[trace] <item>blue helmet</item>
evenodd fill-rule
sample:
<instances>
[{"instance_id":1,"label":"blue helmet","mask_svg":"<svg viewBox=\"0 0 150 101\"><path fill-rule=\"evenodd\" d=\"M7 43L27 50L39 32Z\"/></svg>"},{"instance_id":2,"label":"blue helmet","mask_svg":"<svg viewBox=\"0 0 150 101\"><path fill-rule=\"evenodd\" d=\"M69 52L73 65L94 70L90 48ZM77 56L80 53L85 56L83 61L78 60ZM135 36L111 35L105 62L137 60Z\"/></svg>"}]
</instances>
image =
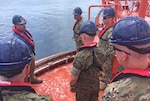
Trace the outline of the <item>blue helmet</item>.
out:
<instances>
[{"instance_id":1,"label":"blue helmet","mask_svg":"<svg viewBox=\"0 0 150 101\"><path fill-rule=\"evenodd\" d=\"M137 52L141 54L150 53L150 47L148 48L140 48L140 49L133 46L134 45L141 45L145 44L150 43L150 27L148 23L142 18L135 16L129 16L131 17L127 17L122 19L115 24L117 25L115 25L113 30L111 39L109 41L112 43L114 43L126 46L130 49Z\"/></svg>"},{"instance_id":2,"label":"blue helmet","mask_svg":"<svg viewBox=\"0 0 150 101\"><path fill-rule=\"evenodd\" d=\"M29 49L27 45L21 40L13 36L7 38L6 39L0 40L0 71L8 72L15 71L19 69L19 70L24 68L26 64L30 62L31 58L31 54Z\"/></svg>"},{"instance_id":3,"label":"blue helmet","mask_svg":"<svg viewBox=\"0 0 150 101\"><path fill-rule=\"evenodd\" d=\"M123 45L140 45L145 44L150 42L150 28L147 22L142 18L135 16L132 16L124 18L117 22L115 26L114 27L112 34L112 37L110 41L111 43L115 43Z\"/></svg>"},{"instance_id":4,"label":"blue helmet","mask_svg":"<svg viewBox=\"0 0 150 101\"><path fill-rule=\"evenodd\" d=\"M82 11L80 7L76 7L73 11L73 15L81 15L82 13Z\"/></svg>"},{"instance_id":5,"label":"blue helmet","mask_svg":"<svg viewBox=\"0 0 150 101\"><path fill-rule=\"evenodd\" d=\"M105 8L103 12L103 17L110 16L115 16L115 12L114 8L110 6L110 7Z\"/></svg>"},{"instance_id":6,"label":"blue helmet","mask_svg":"<svg viewBox=\"0 0 150 101\"><path fill-rule=\"evenodd\" d=\"M18 15L14 15L12 21L12 22L14 25L19 24L26 24L26 21L22 16Z\"/></svg>"},{"instance_id":7,"label":"blue helmet","mask_svg":"<svg viewBox=\"0 0 150 101\"><path fill-rule=\"evenodd\" d=\"M80 34L85 33L88 35L93 36L97 35L96 34L96 31L98 31L98 29L95 24L94 22L90 21L85 21L81 27L80 30Z\"/></svg>"}]
</instances>

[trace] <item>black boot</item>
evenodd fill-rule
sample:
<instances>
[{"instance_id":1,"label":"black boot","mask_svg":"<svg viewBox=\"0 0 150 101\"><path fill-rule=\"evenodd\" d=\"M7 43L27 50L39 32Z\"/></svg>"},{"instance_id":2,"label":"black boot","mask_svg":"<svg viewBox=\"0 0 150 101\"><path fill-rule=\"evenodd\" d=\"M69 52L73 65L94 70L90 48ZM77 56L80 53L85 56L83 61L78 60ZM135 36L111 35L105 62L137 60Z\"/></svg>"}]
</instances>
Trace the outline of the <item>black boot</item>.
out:
<instances>
[{"instance_id":1,"label":"black boot","mask_svg":"<svg viewBox=\"0 0 150 101\"><path fill-rule=\"evenodd\" d=\"M43 82L43 80L40 80L35 77L31 78L30 79L30 83L33 84L39 84Z\"/></svg>"}]
</instances>

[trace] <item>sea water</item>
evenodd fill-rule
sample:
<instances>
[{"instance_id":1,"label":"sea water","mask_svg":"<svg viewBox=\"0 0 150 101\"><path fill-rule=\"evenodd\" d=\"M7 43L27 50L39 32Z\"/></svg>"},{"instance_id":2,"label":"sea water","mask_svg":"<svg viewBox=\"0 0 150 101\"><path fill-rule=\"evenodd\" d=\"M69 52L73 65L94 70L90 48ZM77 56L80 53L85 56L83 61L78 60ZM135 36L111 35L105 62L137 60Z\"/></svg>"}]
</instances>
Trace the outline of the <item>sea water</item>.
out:
<instances>
[{"instance_id":1,"label":"sea water","mask_svg":"<svg viewBox=\"0 0 150 101\"><path fill-rule=\"evenodd\" d=\"M89 19L88 18L88 7L91 5L96 4L100 4L101 0L0 0L0 39L12 35L12 25L13 27L12 21L12 17L15 15L21 15L27 19L27 24L26 26L28 30L32 33L36 46L35 53L36 51L36 60L54 54L75 49L75 44L73 40L72 39L73 34L72 27L74 23L73 10L76 7L81 7L81 8L83 12L82 17L83 15L84 21ZM99 12L99 8L97 9L92 8L91 11L91 20L95 21L96 14Z\"/></svg>"}]
</instances>

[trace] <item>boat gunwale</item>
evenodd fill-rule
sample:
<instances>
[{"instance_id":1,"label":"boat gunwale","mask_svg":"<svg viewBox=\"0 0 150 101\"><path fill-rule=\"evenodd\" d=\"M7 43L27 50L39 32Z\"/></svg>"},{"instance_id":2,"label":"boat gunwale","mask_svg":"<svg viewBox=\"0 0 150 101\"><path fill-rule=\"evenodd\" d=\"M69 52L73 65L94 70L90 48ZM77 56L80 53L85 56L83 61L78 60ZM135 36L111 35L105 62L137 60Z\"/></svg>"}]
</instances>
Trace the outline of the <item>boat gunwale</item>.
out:
<instances>
[{"instance_id":1,"label":"boat gunwale","mask_svg":"<svg viewBox=\"0 0 150 101\"><path fill-rule=\"evenodd\" d=\"M61 65L64 64L66 64L72 62L75 56L76 52L75 50L71 51L67 51L59 53L45 57L41 59L35 61L35 69L34 73L35 75L39 75L43 73L48 70L50 70L56 68Z\"/></svg>"}]
</instances>

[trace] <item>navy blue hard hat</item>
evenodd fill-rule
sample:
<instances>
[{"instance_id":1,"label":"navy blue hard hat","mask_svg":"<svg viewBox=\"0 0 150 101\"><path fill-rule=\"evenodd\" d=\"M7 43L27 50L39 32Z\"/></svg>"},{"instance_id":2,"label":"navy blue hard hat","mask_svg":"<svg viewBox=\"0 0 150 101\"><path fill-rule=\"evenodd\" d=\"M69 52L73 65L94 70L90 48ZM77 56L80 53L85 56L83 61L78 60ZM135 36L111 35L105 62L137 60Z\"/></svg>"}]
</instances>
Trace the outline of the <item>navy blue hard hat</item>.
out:
<instances>
[{"instance_id":1,"label":"navy blue hard hat","mask_svg":"<svg viewBox=\"0 0 150 101\"><path fill-rule=\"evenodd\" d=\"M122 19L116 23L112 32L112 36L110 40L111 43L121 44L122 45L128 46L128 45L132 46L130 45L140 45L150 43L150 27L149 25L143 18L135 16L129 16L131 17L127 17Z\"/></svg>"},{"instance_id":2,"label":"navy blue hard hat","mask_svg":"<svg viewBox=\"0 0 150 101\"><path fill-rule=\"evenodd\" d=\"M96 31L98 31L98 29L95 24L94 22L90 21L85 21L81 27L80 30L80 34L84 33L91 36L95 36L96 35Z\"/></svg>"},{"instance_id":3,"label":"navy blue hard hat","mask_svg":"<svg viewBox=\"0 0 150 101\"><path fill-rule=\"evenodd\" d=\"M73 11L73 15L81 15L82 13L82 11L80 7L76 7Z\"/></svg>"},{"instance_id":4,"label":"navy blue hard hat","mask_svg":"<svg viewBox=\"0 0 150 101\"><path fill-rule=\"evenodd\" d=\"M31 60L31 54L29 49L27 45L21 40L13 36L0 40L0 71L10 71L17 70L21 68L24 68L26 64L30 62Z\"/></svg>"},{"instance_id":5,"label":"navy blue hard hat","mask_svg":"<svg viewBox=\"0 0 150 101\"><path fill-rule=\"evenodd\" d=\"M12 22L14 25L19 24L26 24L26 21L22 16L18 15L14 15L12 21Z\"/></svg>"},{"instance_id":6,"label":"navy blue hard hat","mask_svg":"<svg viewBox=\"0 0 150 101\"><path fill-rule=\"evenodd\" d=\"M113 7L109 6L110 7L105 8L103 12L103 17L110 16L115 16L115 11Z\"/></svg>"}]
</instances>

